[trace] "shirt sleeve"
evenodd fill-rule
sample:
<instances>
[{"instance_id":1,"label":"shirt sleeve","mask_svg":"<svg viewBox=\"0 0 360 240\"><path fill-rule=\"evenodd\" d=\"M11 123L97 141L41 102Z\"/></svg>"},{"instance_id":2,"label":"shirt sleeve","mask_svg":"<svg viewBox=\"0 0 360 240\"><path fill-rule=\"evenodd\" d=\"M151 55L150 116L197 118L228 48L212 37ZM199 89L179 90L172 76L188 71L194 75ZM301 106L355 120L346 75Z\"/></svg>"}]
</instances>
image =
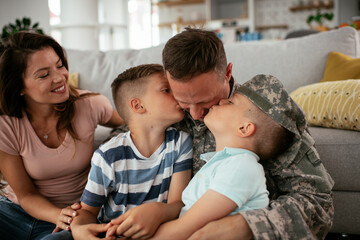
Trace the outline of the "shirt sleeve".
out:
<instances>
[{"instance_id":1,"label":"shirt sleeve","mask_svg":"<svg viewBox=\"0 0 360 240\"><path fill-rule=\"evenodd\" d=\"M98 94L100 95L95 95L90 97L90 105L93 113L97 122L97 124L103 124L107 123L110 119L112 115L114 110L109 100L105 96Z\"/></svg>"},{"instance_id":2,"label":"shirt sleeve","mask_svg":"<svg viewBox=\"0 0 360 240\"><path fill-rule=\"evenodd\" d=\"M85 188L80 200L86 204L93 207L100 207L104 205L109 195L115 188L113 179L115 179L114 172L110 165L108 165L103 157L103 152L99 149L94 152L91 162L91 167L88 178L88 181Z\"/></svg>"},{"instance_id":3,"label":"shirt sleeve","mask_svg":"<svg viewBox=\"0 0 360 240\"><path fill-rule=\"evenodd\" d=\"M174 173L192 169L193 146L191 136L187 133L180 131L179 134L179 141L178 139L179 146L179 150L178 157L175 162L174 167Z\"/></svg>"},{"instance_id":4,"label":"shirt sleeve","mask_svg":"<svg viewBox=\"0 0 360 240\"><path fill-rule=\"evenodd\" d=\"M20 145L18 137L22 136L19 134L20 130L20 119L3 115L1 116L0 117L0 150L8 154L13 155L19 155L20 151Z\"/></svg>"}]
</instances>

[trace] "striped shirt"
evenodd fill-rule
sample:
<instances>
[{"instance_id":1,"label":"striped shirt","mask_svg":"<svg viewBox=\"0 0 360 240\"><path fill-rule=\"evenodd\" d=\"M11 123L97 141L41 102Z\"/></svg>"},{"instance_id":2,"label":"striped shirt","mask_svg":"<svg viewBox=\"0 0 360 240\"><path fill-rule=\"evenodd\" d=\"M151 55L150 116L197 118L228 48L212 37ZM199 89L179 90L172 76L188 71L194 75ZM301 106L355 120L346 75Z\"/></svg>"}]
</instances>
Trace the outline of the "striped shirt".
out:
<instances>
[{"instance_id":1,"label":"striped shirt","mask_svg":"<svg viewBox=\"0 0 360 240\"><path fill-rule=\"evenodd\" d=\"M120 134L101 146L94 154L92 158L92 166L88 178L88 182L81 198L82 202L93 207L101 207L98 217L99 222L108 222L124 213L131 208L147 202L167 202L168 193L171 177L174 173L192 169L192 139L187 133L179 131L171 127L166 130L165 139L161 146L148 158L143 156L137 149L133 143L129 132Z\"/></svg>"}]
</instances>

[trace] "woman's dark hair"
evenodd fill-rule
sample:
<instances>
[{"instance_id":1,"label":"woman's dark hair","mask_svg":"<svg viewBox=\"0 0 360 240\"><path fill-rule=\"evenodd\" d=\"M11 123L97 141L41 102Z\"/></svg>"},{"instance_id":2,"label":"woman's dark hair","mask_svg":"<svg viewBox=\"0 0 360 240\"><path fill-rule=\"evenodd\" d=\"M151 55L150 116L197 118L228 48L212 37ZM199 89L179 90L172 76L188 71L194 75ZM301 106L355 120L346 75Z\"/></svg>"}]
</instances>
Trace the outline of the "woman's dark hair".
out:
<instances>
[{"instance_id":1,"label":"woman's dark hair","mask_svg":"<svg viewBox=\"0 0 360 240\"><path fill-rule=\"evenodd\" d=\"M24 77L27 66L28 59L30 55L40 50L50 47L54 50L61 60L66 69L68 69L68 63L63 49L58 42L53 39L52 37L31 32L22 31L14 34L3 40L0 44L0 115L7 115L12 117L23 118L23 112L26 108L26 103L21 93L24 87ZM59 116L56 128L57 132L61 129L67 129L73 138L79 139L72 126L71 122L75 112L75 101L80 98L78 93L75 88L69 85L69 91L70 95L67 101L54 105L55 110Z\"/></svg>"}]
</instances>

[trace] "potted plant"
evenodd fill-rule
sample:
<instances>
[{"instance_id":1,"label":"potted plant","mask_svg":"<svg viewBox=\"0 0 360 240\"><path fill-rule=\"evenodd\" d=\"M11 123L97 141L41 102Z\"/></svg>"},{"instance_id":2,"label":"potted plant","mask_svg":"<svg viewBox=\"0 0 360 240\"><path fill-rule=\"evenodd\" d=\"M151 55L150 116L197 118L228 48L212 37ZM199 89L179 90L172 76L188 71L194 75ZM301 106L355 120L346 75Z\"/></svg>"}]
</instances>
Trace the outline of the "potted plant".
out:
<instances>
[{"instance_id":1,"label":"potted plant","mask_svg":"<svg viewBox=\"0 0 360 240\"><path fill-rule=\"evenodd\" d=\"M11 23L10 23L2 28L1 39L3 39L17 32L25 30L33 31L42 34L44 34L43 30L37 26L39 26L39 24L38 22L33 24L32 26L31 21L31 19L26 17L23 17L22 20L18 19L15 20L15 24Z\"/></svg>"},{"instance_id":2,"label":"potted plant","mask_svg":"<svg viewBox=\"0 0 360 240\"><path fill-rule=\"evenodd\" d=\"M319 9L318 9L316 14L314 15L309 15L306 22L307 22L308 25L313 29L321 31L327 31L328 29L328 27L324 25L324 22L325 20L330 21L333 19L334 15L332 12L328 13L321 13ZM314 20L318 25L319 26L312 26L311 24Z\"/></svg>"}]
</instances>

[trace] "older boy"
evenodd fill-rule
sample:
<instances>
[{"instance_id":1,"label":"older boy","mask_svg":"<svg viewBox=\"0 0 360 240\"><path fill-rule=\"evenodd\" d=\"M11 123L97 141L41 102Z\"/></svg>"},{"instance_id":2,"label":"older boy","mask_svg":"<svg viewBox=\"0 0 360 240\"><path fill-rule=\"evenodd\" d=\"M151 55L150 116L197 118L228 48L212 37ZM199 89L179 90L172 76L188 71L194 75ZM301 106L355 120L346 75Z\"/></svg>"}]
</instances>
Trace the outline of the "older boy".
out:
<instances>
[{"instance_id":1,"label":"older boy","mask_svg":"<svg viewBox=\"0 0 360 240\"><path fill-rule=\"evenodd\" d=\"M115 234L135 238L144 238L152 236L160 224L177 217L182 207L181 194L191 178L192 154L192 141L189 135L169 127L183 118L183 112L173 97L161 65L153 64L147 64L131 68L120 74L112 84L112 93L117 110L128 126L129 131L118 135L100 147L94 154L88 182L81 198L82 209L78 211L79 215L71 223L72 234L75 239L89 239L107 230L109 226L92 224L96 222L96 215L100 223L105 223L115 218L122 223L111 227L110 231Z\"/></svg>"},{"instance_id":2,"label":"older boy","mask_svg":"<svg viewBox=\"0 0 360 240\"><path fill-rule=\"evenodd\" d=\"M204 119L206 125L214 135L216 143L216 151L200 155L207 162L192 179L189 184L183 192L182 199L185 205L182 210L180 218L162 225L153 239L187 239L197 230L212 221L244 211L263 208L267 207L269 202L265 176L262 165L257 161L270 159L279 153L287 149L293 136L297 132L292 132L286 129L286 123L279 121L291 106L285 106L279 101L275 101L272 105L268 100L269 96L265 94L275 88L281 89L282 85L275 77L264 75L258 75L237 89L234 95L228 99L221 100L218 105L212 106ZM282 91L276 98L280 97L289 98L286 92ZM255 82L261 91L251 88ZM275 114L275 109L284 108L279 114Z\"/></svg>"}]
</instances>

